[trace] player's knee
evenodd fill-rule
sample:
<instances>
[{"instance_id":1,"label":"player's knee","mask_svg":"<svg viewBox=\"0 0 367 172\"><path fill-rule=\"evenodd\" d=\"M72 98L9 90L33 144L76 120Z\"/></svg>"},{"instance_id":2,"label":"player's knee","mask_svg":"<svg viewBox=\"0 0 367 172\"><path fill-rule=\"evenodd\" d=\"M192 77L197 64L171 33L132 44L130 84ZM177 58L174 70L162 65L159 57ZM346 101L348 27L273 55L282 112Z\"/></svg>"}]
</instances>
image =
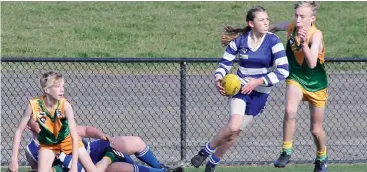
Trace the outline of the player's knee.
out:
<instances>
[{"instance_id":1,"label":"player's knee","mask_svg":"<svg viewBox=\"0 0 367 172\"><path fill-rule=\"evenodd\" d=\"M114 139L115 149L117 149L122 152L130 154L136 152L138 152L145 149L146 145L146 144L140 137L136 136L122 136Z\"/></svg>"},{"instance_id":2,"label":"player's knee","mask_svg":"<svg viewBox=\"0 0 367 172\"><path fill-rule=\"evenodd\" d=\"M297 111L297 108L288 106L286 109L285 113L284 120L287 121L295 120Z\"/></svg>"},{"instance_id":3,"label":"player's knee","mask_svg":"<svg viewBox=\"0 0 367 172\"><path fill-rule=\"evenodd\" d=\"M237 124L229 123L227 126L229 131L231 135L233 135L240 132L241 131L240 126L241 125Z\"/></svg>"},{"instance_id":4,"label":"player's knee","mask_svg":"<svg viewBox=\"0 0 367 172\"><path fill-rule=\"evenodd\" d=\"M322 127L312 127L311 130L312 135L314 136L318 136L322 134L324 132Z\"/></svg>"},{"instance_id":5,"label":"player's knee","mask_svg":"<svg viewBox=\"0 0 367 172\"><path fill-rule=\"evenodd\" d=\"M143 146L147 145L145 143L140 137L136 136L130 136L128 139L124 140L123 141L127 143L128 142L130 144L138 146Z\"/></svg>"}]
</instances>

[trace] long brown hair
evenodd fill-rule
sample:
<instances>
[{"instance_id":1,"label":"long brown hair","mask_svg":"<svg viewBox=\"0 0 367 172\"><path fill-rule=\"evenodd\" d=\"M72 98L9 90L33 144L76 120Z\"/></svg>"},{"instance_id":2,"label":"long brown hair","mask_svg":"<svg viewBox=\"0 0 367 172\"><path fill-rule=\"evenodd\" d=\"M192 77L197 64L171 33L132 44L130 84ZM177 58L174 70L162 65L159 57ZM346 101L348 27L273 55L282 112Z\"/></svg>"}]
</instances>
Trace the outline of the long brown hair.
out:
<instances>
[{"instance_id":1,"label":"long brown hair","mask_svg":"<svg viewBox=\"0 0 367 172\"><path fill-rule=\"evenodd\" d=\"M226 25L225 27L224 25L224 31L221 36L221 43L223 46L227 46L228 44L239 36L248 32L251 31L251 27L249 26L244 27L246 28L234 28L231 26ZM255 12L266 12L266 9L260 6L253 6L247 13L246 18L246 22L253 21L254 21L255 16Z\"/></svg>"}]
</instances>

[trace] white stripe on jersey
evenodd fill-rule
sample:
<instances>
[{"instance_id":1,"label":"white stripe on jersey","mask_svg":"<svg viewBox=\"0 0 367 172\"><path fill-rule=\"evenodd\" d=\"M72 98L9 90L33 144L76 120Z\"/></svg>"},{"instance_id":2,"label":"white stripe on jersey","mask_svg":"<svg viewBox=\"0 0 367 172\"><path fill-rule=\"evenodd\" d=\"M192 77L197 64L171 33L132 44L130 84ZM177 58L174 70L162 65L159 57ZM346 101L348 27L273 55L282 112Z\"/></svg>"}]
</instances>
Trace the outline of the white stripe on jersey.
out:
<instances>
[{"instance_id":1,"label":"white stripe on jersey","mask_svg":"<svg viewBox=\"0 0 367 172\"><path fill-rule=\"evenodd\" d=\"M231 48L232 49L235 51L237 51L237 46L235 42L236 41L231 41L229 44L229 45Z\"/></svg>"},{"instance_id":2,"label":"white stripe on jersey","mask_svg":"<svg viewBox=\"0 0 367 172\"><path fill-rule=\"evenodd\" d=\"M222 74L222 77L226 75L226 71L222 68L219 68L216 70L216 74L218 72Z\"/></svg>"},{"instance_id":3,"label":"white stripe on jersey","mask_svg":"<svg viewBox=\"0 0 367 172\"><path fill-rule=\"evenodd\" d=\"M251 75L266 74L272 71L272 68L247 68L240 66L239 69L241 73L247 75Z\"/></svg>"},{"instance_id":4,"label":"white stripe on jersey","mask_svg":"<svg viewBox=\"0 0 367 172\"><path fill-rule=\"evenodd\" d=\"M282 42L278 43L272 47L272 53L274 54L280 51L284 50L284 47L282 43L280 43Z\"/></svg>"},{"instance_id":5,"label":"white stripe on jersey","mask_svg":"<svg viewBox=\"0 0 367 172\"><path fill-rule=\"evenodd\" d=\"M286 56L284 56L275 60L275 64L280 65L288 64L288 60Z\"/></svg>"},{"instance_id":6,"label":"white stripe on jersey","mask_svg":"<svg viewBox=\"0 0 367 172\"><path fill-rule=\"evenodd\" d=\"M236 57L236 55L231 55L233 54L228 53L225 51L223 55L223 58L229 61L231 61L235 59Z\"/></svg>"},{"instance_id":7,"label":"white stripe on jersey","mask_svg":"<svg viewBox=\"0 0 367 172\"><path fill-rule=\"evenodd\" d=\"M229 71L232 67L233 66L228 66L222 63L221 62L220 66L225 68L227 68L225 69ZM225 74L225 73L224 72L224 74Z\"/></svg>"},{"instance_id":8,"label":"white stripe on jersey","mask_svg":"<svg viewBox=\"0 0 367 172\"><path fill-rule=\"evenodd\" d=\"M278 78L275 73L270 73L266 76L268 76L270 81L272 82L270 83L275 83L279 82Z\"/></svg>"},{"instance_id":9,"label":"white stripe on jersey","mask_svg":"<svg viewBox=\"0 0 367 172\"><path fill-rule=\"evenodd\" d=\"M284 76L288 77L289 75L289 71L286 70L281 68L276 69L280 72L278 73L280 73Z\"/></svg>"},{"instance_id":10,"label":"white stripe on jersey","mask_svg":"<svg viewBox=\"0 0 367 172\"><path fill-rule=\"evenodd\" d=\"M272 87L268 87L264 86L268 83L266 83L266 79L264 79L265 85L260 85L255 88L255 91L268 94L271 92ZM248 83L248 79L246 78L239 78L241 82L242 85L246 85Z\"/></svg>"}]
</instances>

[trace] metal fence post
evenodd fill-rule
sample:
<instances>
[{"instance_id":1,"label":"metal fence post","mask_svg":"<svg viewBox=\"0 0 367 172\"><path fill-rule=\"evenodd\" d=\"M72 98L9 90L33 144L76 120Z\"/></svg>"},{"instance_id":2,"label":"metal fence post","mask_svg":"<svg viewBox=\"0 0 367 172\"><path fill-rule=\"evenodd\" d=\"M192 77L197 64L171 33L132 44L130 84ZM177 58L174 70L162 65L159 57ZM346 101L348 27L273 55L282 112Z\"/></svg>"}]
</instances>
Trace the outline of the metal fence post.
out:
<instances>
[{"instance_id":1,"label":"metal fence post","mask_svg":"<svg viewBox=\"0 0 367 172\"><path fill-rule=\"evenodd\" d=\"M186 74L187 64L184 60L183 62L180 62L180 123L181 121L180 130L180 136L181 142L180 149L181 161L185 161L186 159Z\"/></svg>"}]
</instances>

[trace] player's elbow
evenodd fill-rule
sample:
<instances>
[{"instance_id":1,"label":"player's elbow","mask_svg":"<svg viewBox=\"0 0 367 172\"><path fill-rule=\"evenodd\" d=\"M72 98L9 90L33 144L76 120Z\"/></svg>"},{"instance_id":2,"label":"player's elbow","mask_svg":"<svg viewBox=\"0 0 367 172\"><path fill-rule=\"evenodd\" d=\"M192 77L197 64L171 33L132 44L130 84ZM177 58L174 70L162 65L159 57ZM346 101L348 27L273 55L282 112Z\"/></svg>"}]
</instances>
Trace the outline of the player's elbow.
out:
<instances>
[{"instance_id":1,"label":"player's elbow","mask_svg":"<svg viewBox=\"0 0 367 172\"><path fill-rule=\"evenodd\" d=\"M317 66L316 62L314 63L310 63L312 64L308 63L308 67L311 69L313 69Z\"/></svg>"},{"instance_id":2,"label":"player's elbow","mask_svg":"<svg viewBox=\"0 0 367 172\"><path fill-rule=\"evenodd\" d=\"M314 69L317 65L317 59L314 60L314 59L310 60L307 60L307 64L310 69Z\"/></svg>"}]
</instances>

